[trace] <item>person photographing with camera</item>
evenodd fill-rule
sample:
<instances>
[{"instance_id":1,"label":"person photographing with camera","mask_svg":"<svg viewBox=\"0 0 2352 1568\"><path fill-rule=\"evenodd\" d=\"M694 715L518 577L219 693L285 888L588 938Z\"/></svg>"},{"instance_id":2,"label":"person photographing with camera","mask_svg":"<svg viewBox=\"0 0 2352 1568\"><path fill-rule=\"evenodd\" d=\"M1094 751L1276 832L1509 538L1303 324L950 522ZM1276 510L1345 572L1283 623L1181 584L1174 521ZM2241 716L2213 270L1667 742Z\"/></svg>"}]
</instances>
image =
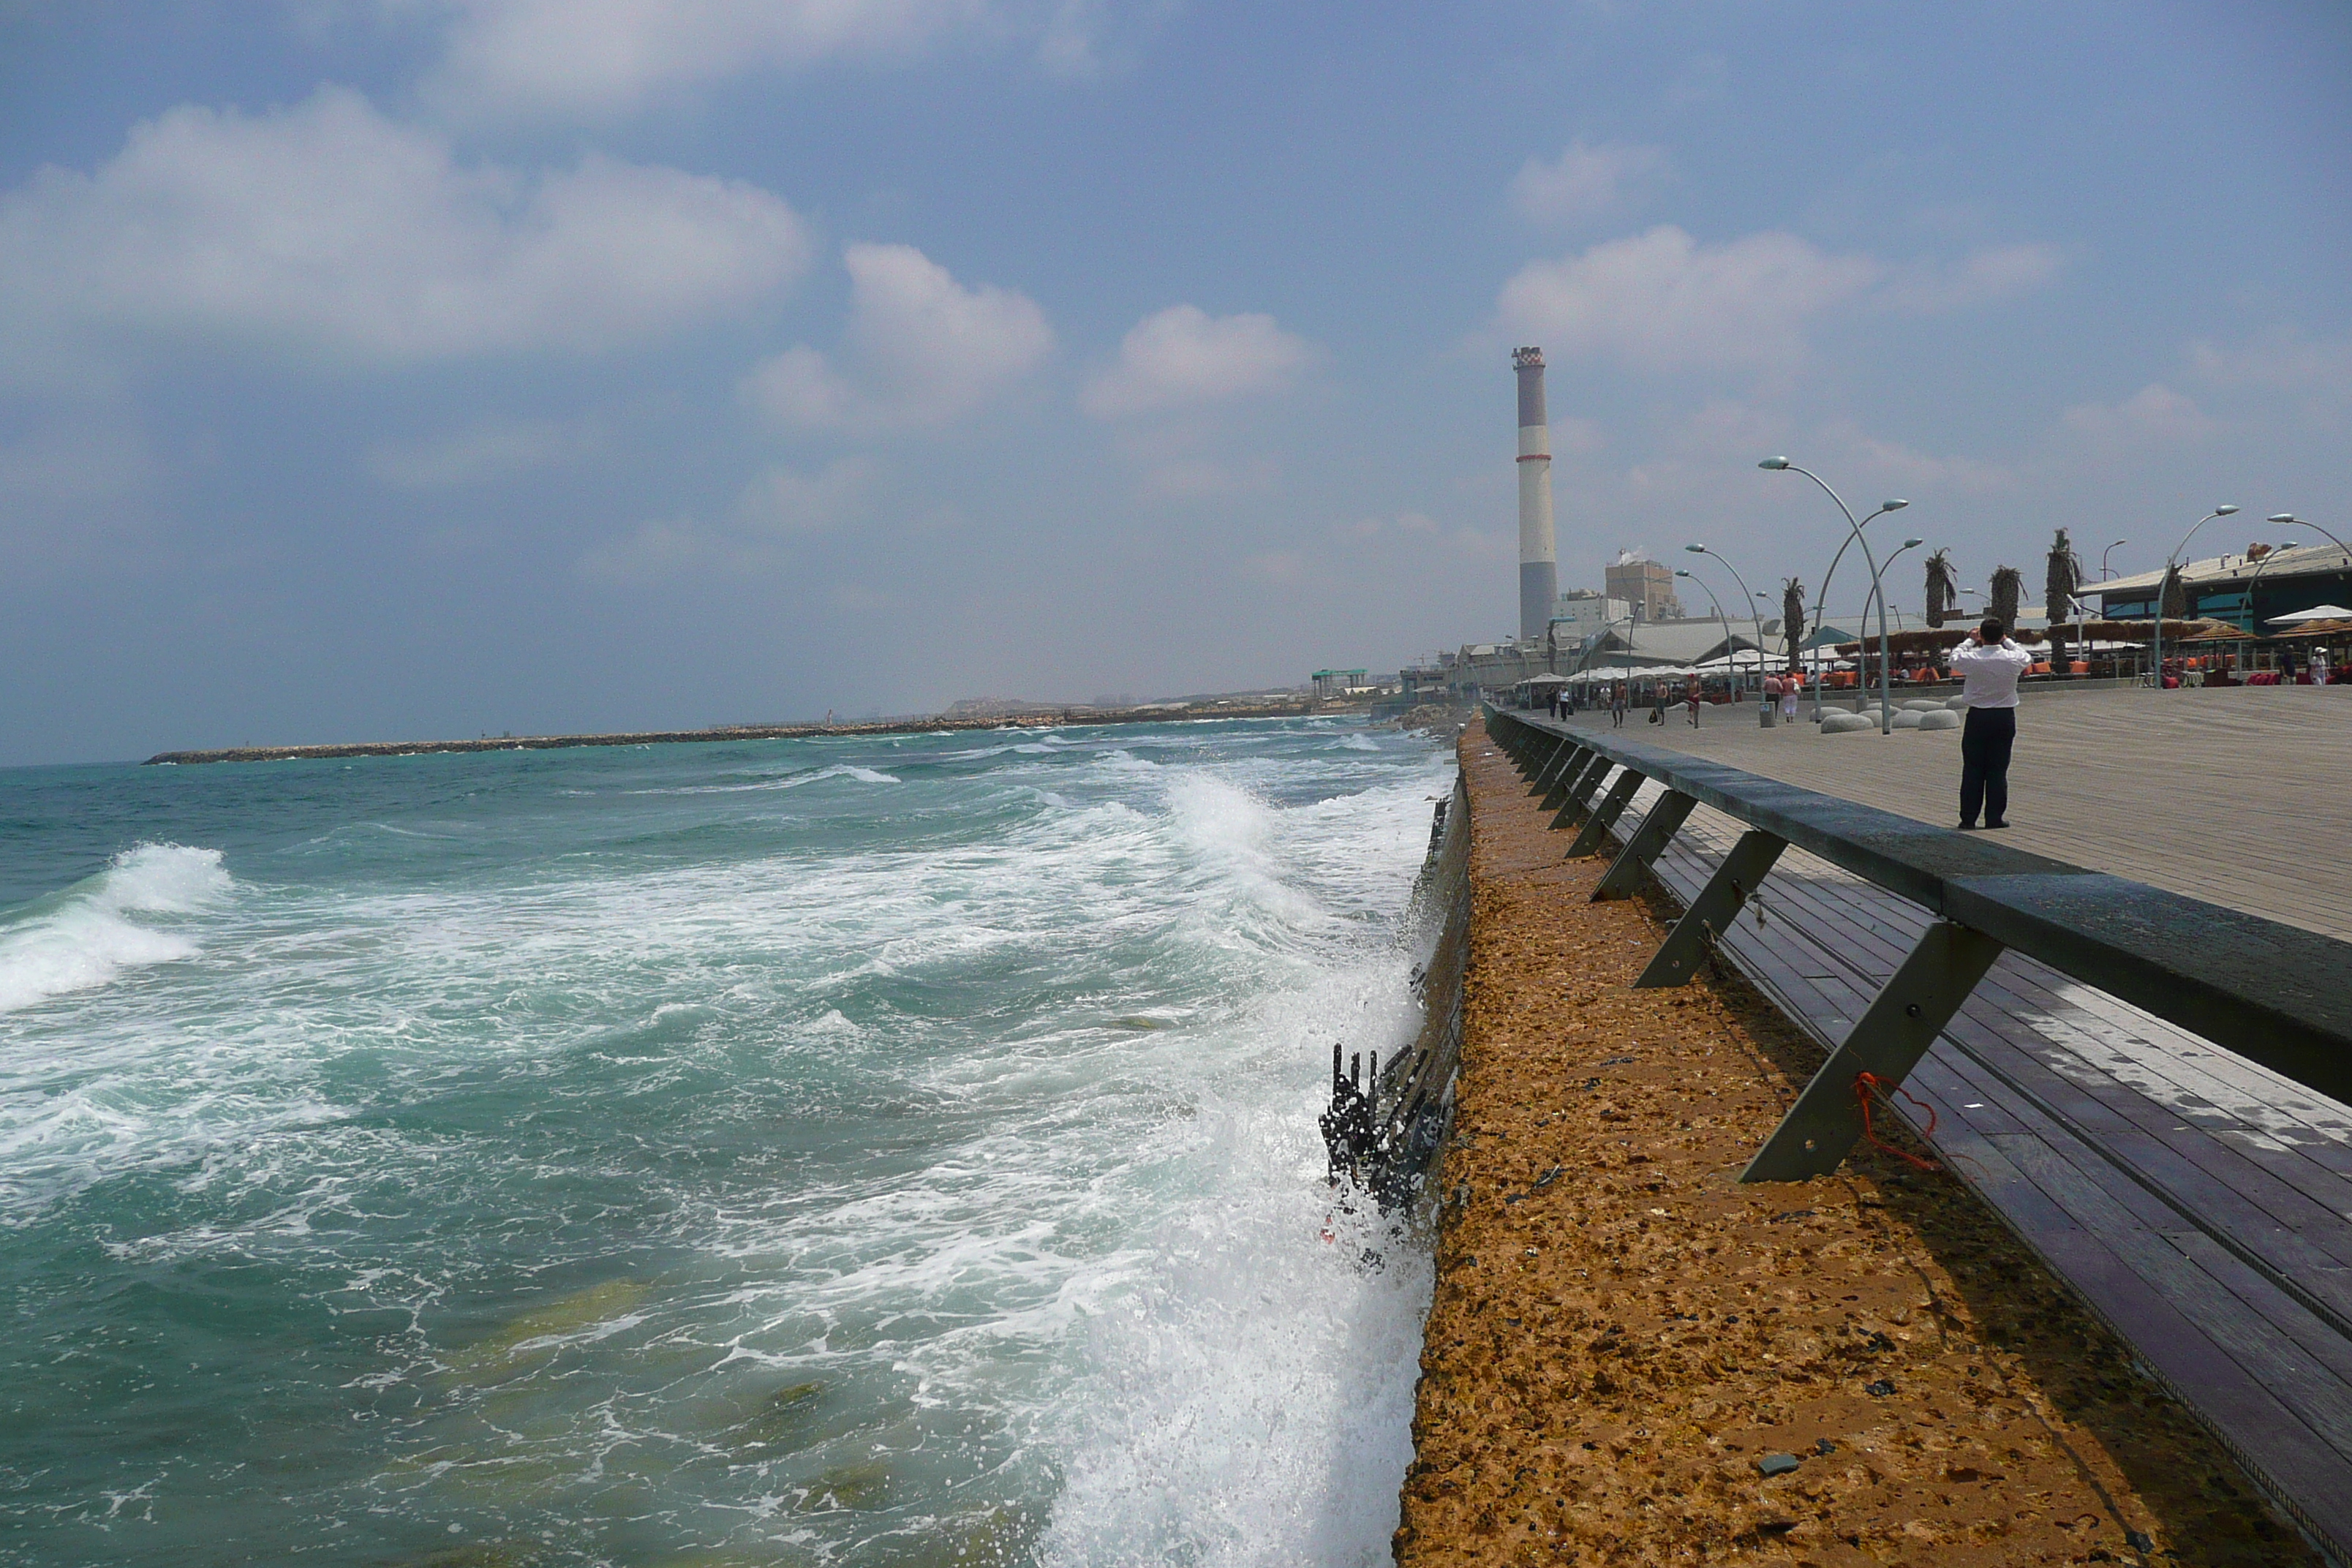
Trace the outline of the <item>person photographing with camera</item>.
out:
<instances>
[{"instance_id":1,"label":"person photographing with camera","mask_svg":"<svg viewBox=\"0 0 2352 1568\"><path fill-rule=\"evenodd\" d=\"M1981 810L1984 828L2007 827L2007 774L2015 739L2019 678L2032 661L2032 656L2008 637L2004 622L1990 616L1949 658L1952 670L1964 680L1961 700L1966 711L1961 744L1963 761L1959 829L1976 830Z\"/></svg>"}]
</instances>

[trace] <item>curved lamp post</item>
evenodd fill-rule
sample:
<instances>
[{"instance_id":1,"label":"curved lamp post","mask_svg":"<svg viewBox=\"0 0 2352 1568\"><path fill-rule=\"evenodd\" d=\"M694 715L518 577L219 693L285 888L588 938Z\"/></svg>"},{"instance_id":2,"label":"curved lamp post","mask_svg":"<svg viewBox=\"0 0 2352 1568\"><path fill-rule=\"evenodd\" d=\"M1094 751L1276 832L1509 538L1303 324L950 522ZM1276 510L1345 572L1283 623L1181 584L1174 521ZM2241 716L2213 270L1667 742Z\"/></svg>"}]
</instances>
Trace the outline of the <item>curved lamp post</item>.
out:
<instances>
[{"instance_id":1,"label":"curved lamp post","mask_svg":"<svg viewBox=\"0 0 2352 1568\"><path fill-rule=\"evenodd\" d=\"M1736 657L1727 647L1732 634L1728 630L1727 617L1717 597L1714 595L1710 586L1688 569L1675 569L1674 576L1689 579L1707 593L1711 603L1717 611L1718 620L1725 631L1727 658L1733 674L1735 684L1737 676Z\"/></svg>"},{"instance_id":2,"label":"curved lamp post","mask_svg":"<svg viewBox=\"0 0 2352 1568\"><path fill-rule=\"evenodd\" d=\"M1836 492L1816 475L1790 462L1786 457L1775 456L1759 461L1759 468L1769 471L1794 471L1804 475L1828 494L1849 523L1849 534L1833 557L1815 598L1815 621L1817 630L1825 609L1829 583L1847 546L1856 542L1862 543L1866 562L1872 555L1862 531L1880 515L1907 507L1907 500L1888 500L1859 522ZM1813 719L1818 723L1822 716L1822 685L1816 670L1813 693ZM1882 715L1885 722L1891 727L1891 718Z\"/></svg>"},{"instance_id":3,"label":"curved lamp post","mask_svg":"<svg viewBox=\"0 0 2352 1568\"><path fill-rule=\"evenodd\" d=\"M1703 544L1691 543L1685 546L1686 552L1714 558L1731 574L1748 600L1755 636L1755 645L1759 671L1759 704L1764 703L1764 651L1759 613L1756 609L1755 596L1730 562ZM1736 658L1732 667L1736 676Z\"/></svg>"},{"instance_id":4,"label":"curved lamp post","mask_svg":"<svg viewBox=\"0 0 2352 1568\"><path fill-rule=\"evenodd\" d=\"M2319 531L2348 557L2352 557L2352 548L2325 527L2290 513L2271 514L2267 521L2275 525L2310 528ZM2252 619L2252 595L2250 585L2248 598L2249 619ZM2291 544L2281 546L2282 551L2294 547Z\"/></svg>"},{"instance_id":5,"label":"curved lamp post","mask_svg":"<svg viewBox=\"0 0 2352 1568\"><path fill-rule=\"evenodd\" d=\"M2252 575L2248 579L2246 590L2246 613L2250 630L2259 638L2259 623L2254 612L2254 592L2260 578L2279 556L2298 547L2299 541L2284 540L2258 563ZM2287 517L2288 521L2298 521Z\"/></svg>"},{"instance_id":6,"label":"curved lamp post","mask_svg":"<svg viewBox=\"0 0 2352 1568\"><path fill-rule=\"evenodd\" d=\"M2352 546L2347 546L2344 542L2323 526L2291 513L2272 514L2267 520L2272 524L2284 527L2287 526L2311 528L2321 533L2340 549L2352 555Z\"/></svg>"},{"instance_id":7,"label":"curved lamp post","mask_svg":"<svg viewBox=\"0 0 2352 1568\"><path fill-rule=\"evenodd\" d=\"M2108 558L2113 549L2128 542L2128 539L2118 539L2106 546L2102 554L2102 570L2101 582L2105 581L2111 574L2108 565Z\"/></svg>"},{"instance_id":8,"label":"curved lamp post","mask_svg":"<svg viewBox=\"0 0 2352 1568\"><path fill-rule=\"evenodd\" d=\"M2182 555L2194 534L2207 522L2218 518L2235 514L2241 508L2224 503L2218 506L2200 520L2189 531L2168 557L2157 589L2153 617L2152 662L2152 678L2156 690L2163 690L2161 644L2166 593L2172 572L2178 568Z\"/></svg>"},{"instance_id":9,"label":"curved lamp post","mask_svg":"<svg viewBox=\"0 0 2352 1568\"><path fill-rule=\"evenodd\" d=\"M1916 536L1908 539L1884 562L1874 565L1871 595L1877 600L1879 617L1881 669L1881 716L1883 734L1891 734L1891 656L1889 643L1887 601L1883 589L1883 572L1902 554L1923 544L1925 539Z\"/></svg>"}]
</instances>

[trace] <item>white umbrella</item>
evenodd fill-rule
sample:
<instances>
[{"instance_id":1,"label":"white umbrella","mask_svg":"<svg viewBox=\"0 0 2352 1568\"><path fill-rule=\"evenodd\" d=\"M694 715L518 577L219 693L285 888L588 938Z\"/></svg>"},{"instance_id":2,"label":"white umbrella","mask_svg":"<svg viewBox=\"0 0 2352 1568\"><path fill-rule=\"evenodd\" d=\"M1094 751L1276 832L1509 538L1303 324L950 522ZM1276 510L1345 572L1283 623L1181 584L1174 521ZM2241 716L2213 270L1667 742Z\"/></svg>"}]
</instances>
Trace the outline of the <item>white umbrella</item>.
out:
<instances>
[{"instance_id":1,"label":"white umbrella","mask_svg":"<svg viewBox=\"0 0 2352 1568\"><path fill-rule=\"evenodd\" d=\"M2335 619L2352 619L2352 609L2331 605L2325 605L2309 609L2268 618L2266 625L2292 625Z\"/></svg>"}]
</instances>

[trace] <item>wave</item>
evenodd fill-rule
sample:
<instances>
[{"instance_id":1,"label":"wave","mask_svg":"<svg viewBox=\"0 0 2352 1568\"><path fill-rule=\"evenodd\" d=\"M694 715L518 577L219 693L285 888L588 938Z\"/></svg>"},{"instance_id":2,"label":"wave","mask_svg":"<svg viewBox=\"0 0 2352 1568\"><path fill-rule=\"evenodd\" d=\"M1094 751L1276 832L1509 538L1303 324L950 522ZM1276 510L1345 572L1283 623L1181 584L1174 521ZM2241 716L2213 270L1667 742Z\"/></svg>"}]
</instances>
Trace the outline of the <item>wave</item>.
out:
<instances>
[{"instance_id":1,"label":"wave","mask_svg":"<svg viewBox=\"0 0 2352 1568\"><path fill-rule=\"evenodd\" d=\"M738 784L688 785L632 790L622 793L635 795L687 795L785 790L843 777L868 784L899 784L899 777L870 768L853 764L837 764L814 771Z\"/></svg>"},{"instance_id":2,"label":"wave","mask_svg":"<svg viewBox=\"0 0 2352 1568\"><path fill-rule=\"evenodd\" d=\"M105 985L125 971L193 957L199 949L189 937L137 921L131 916L194 914L219 904L234 886L219 850L169 844L142 844L115 856L107 870L0 917L0 1015L13 1012L62 994Z\"/></svg>"}]
</instances>

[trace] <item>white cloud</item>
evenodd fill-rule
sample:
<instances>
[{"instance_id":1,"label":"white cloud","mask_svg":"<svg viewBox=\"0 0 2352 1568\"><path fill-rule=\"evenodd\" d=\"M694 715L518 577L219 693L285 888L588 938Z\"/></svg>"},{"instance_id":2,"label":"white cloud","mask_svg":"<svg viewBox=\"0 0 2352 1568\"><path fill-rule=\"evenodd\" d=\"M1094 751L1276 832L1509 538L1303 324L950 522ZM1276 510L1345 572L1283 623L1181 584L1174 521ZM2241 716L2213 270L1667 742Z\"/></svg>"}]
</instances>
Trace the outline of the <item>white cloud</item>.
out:
<instances>
[{"instance_id":1,"label":"white cloud","mask_svg":"<svg viewBox=\"0 0 2352 1568\"><path fill-rule=\"evenodd\" d=\"M1660 372L1729 367L1785 368L1804 356L1803 327L1810 319L1864 293L1884 276L1882 265L1867 256L1828 254L1795 236L1769 231L1709 247L1675 226L1662 226L1639 236L1597 245L1579 255L1529 264L1504 286L1497 305L1497 325L1520 342L1540 342L1555 358L1609 354L1639 370Z\"/></svg>"},{"instance_id":2,"label":"white cloud","mask_svg":"<svg viewBox=\"0 0 2352 1568\"><path fill-rule=\"evenodd\" d=\"M384 118L355 92L328 87L296 107L258 117L184 105L133 130L122 153L91 175L47 167L0 200L0 331L19 362L149 339L227 341L342 362L413 363L509 351L604 349L732 315L777 292L805 269L810 249L802 222L783 201L750 184L588 156L575 169L530 178L492 165L460 166L441 137Z\"/></svg>"},{"instance_id":3,"label":"white cloud","mask_svg":"<svg viewBox=\"0 0 2352 1568\"><path fill-rule=\"evenodd\" d=\"M2331 341L2308 338L2289 329L2278 328L2239 346L2226 347L2201 340L2191 346L2191 362L2198 374L2221 386L2341 393L2352 392L2352 335Z\"/></svg>"},{"instance_id":4,"label":"white cloud","mask_svg":"<svg viewBox=\"0 0 2352 1568\"><path fill-rule=\"evenodd\" d=\"M1023 294L988 286L967 288L911 246L864 244L848 247L844 260L852 279L852 310L837 361L813 348L800 345L759 364L743 383L745 396L777 420L790 425L857 431L944 425L971 414L994 394L1029 372L1052 350L1055 336L1041 308Z\"/></svg>"},{"instance_id":5,"label":"white cloud","mask_svg":"<svg viewBox=\"0 0 2352 1568\"><path fill-rule=\"evenodd\" d=\"M609 114L632 109L662 93L732 78L750 71L797 68L836 58L906 56L983 17L983 0L451 0L446 54L425 87L428 100L459 112L493 117Z\"/></svg>"},{"instance_id":6,"label":"white cloud","mask_svg":"<svg viewBox=\"0 0 2352 1568\"><path fill-rule=\"evenodd\" d=\"M1921 263L1906 268L1892 279L1881 297L1884 303L1896 310L1930 313L2005 300L2044 287L2057 277L2064 258L2058 247L2045 244L2027 243L1979 248L1951 264Z\"/></svg>"},{"instance_id":7,"label":"white cloud","mask_svg":"<svg viewBox=\"0 0 2352 1568\"><path fill-rule=\"evenodd\" d=\"M771 467L754 479L740 494L735 509L736 522L743 528L771 532L810 532L832 528L849 519L865 498L873 479L872 464L861 457L836 459L812 475L784 466Z\"/></svg>"},{"instance_id":8,"label":"white cloud","mask_svg":"<svg viewBox=\"0 0 2352 1568\"><path fill-rule=\"evenodd\" d=\"M571 461L594 449L596 442L586 434L548 420L482 421L457 434L412 442L385 442L373 447L363 456L363 466L375 479L397 489L420 489L457 487L494 479Z\"/></svg>"},{"instance_id":9,"label":"white cloud","mask_svg":"<svg viewBox=\"0 0 2352 1568\"><path fill-rule=\"evenodd\" d=\"M1511 183L1511 199L1521 215L1533 222L1563 225L1588 219L1611 210L1628 186L1660 175L1668 168L1666 152L1661 147L1609 143L1594 145L1578 138L1549 163L1529 158Z\"/></svg>"},{"instance_id":10,"label":"white cloud","mask_svg":"<svg viewBox=\"0 0 2352 1568\"><path fill-rule=\"evenodd\" d=\"M1213 319L1195 306L1181 303L1147 317L1124 335L1117 365L1094 378L1082 394L1081 406L1090 416L1104 419L1203 404L1284 388L1314 353L1306 340L1280 329L1270 315L1245 313Z\"/></svg>"},{"instance_id":11,"label":"white cloud","mask_svg":"<svg viewBox=\"0 0 2352 1568\"><path fill-rule=\"evenodd\" d=\"M2103 447L2149 443L2169 444L2200 439L2214 430L2214 422L2189 397L2158 383L2149 384L2127 399L2115 405L2086 404L2066 408L2062 418L2066 428Z\"/></svg>"},{"instance_id":12,"label":"white cloud","mask_svg":"<svg viewBox=\"0 0 2352 1568\"><path fill-rule=\"evenodd\" d=\"M1528 264L1506 284L1497 300L1496 331L1515 342L1541 343L1555 358L1602 354L1649 373L1737 369L1784 373L1806 357L1808 324L1842 306L1926 314L1987 303L2045 285L2056 276L2063 258L2053 246L2022 244L1979 249L1950 264L1919 263L1897 270L1866 254L1829 254L1799 237L1773 230L1708 247L1675 226L1659 226L1641 235L1596 245L1579 254Z\"/></svg>"}]
</instances>

